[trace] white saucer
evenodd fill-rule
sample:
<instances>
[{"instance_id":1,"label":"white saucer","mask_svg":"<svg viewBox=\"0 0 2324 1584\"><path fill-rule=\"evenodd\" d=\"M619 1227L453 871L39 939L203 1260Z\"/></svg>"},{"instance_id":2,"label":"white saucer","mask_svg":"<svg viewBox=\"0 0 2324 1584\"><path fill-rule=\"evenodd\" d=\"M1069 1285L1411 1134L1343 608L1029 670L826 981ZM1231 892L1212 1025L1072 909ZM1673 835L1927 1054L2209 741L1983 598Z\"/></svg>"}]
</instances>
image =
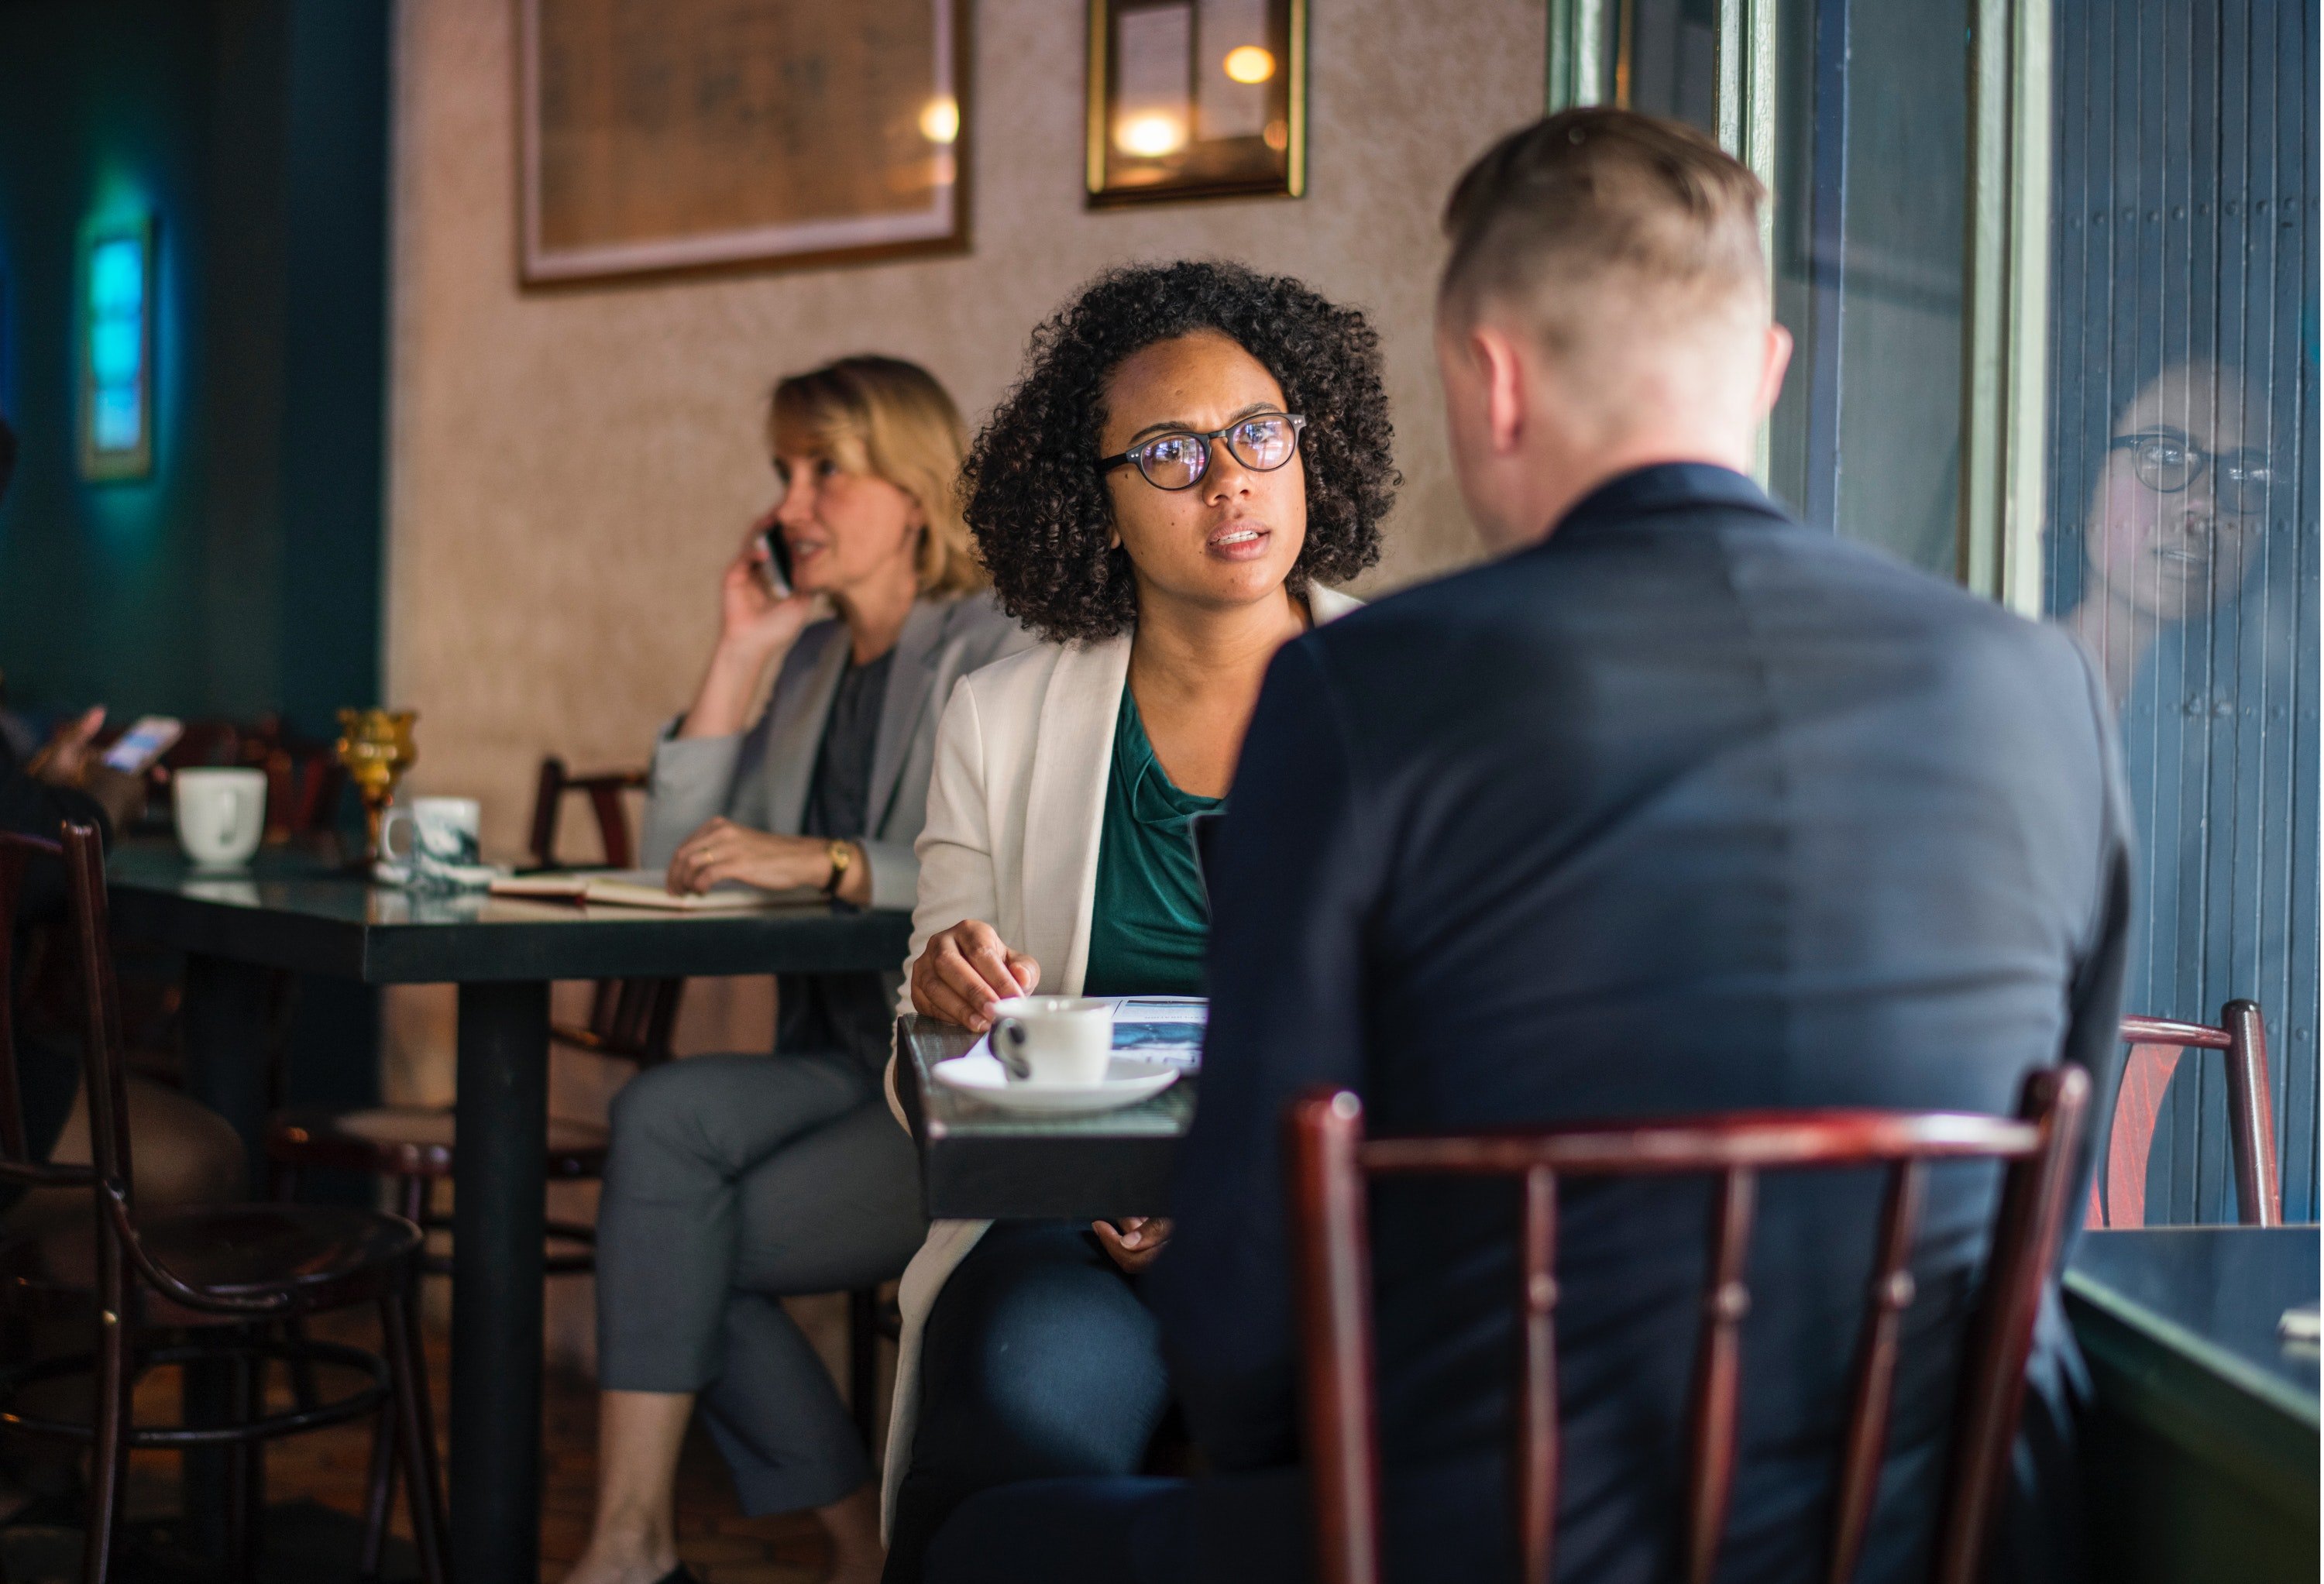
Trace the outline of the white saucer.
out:
<instances>
[{"instance_id":1,"label":"white saucer","mask_svg":"<svg viewBox=\"0 0 2324 1584\"><path fill-rule=\"evenodd\" d=\"M1125 1107L1159 1093L1176 1080L1179 1071L1170 1064L1119 1055L1112 1057L1106 1079L1095 1085L1058 1085L1011 1082L997 1058L982 1052L941 1062L929 1070L932 1077L945 1087L1008 1110L1052 1114L1093 1113Z\"/></svg>"}]
</instances>

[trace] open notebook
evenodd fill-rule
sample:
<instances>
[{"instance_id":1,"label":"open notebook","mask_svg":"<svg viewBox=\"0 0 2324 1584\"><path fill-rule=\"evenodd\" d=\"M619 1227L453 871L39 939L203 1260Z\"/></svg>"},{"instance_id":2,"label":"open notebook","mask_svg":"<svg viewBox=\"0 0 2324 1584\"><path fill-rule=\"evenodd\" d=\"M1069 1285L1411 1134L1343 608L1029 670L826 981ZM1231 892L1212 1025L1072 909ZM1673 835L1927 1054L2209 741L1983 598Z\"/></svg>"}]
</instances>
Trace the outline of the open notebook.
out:
<instances>
[{"instance_id":1,"label":"open notebook","mask_svg":"<svg viewBox=\"0 0 2324 1584\"><path fill-rule=\"evenodd\" d=\"M678 896L667 891L663 870L629 870L543 873L495 878L490 889L496 895L683 912L728 911L824 905L828 901L822 892L810 887L774 892L733 882L721 883L705 894Z\"/></svg>"}]
</instances>

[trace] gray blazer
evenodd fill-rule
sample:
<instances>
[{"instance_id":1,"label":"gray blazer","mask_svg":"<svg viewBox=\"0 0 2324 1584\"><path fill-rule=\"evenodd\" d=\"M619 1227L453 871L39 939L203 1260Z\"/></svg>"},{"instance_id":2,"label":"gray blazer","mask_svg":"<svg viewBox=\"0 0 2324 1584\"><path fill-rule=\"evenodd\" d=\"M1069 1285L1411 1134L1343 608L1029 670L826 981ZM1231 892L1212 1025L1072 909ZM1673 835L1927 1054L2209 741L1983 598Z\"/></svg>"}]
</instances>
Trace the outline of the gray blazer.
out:
<instances>
[{"instance_id":1,"label":"gray blazer","mask_svg":"<svg viewBox=\"0 0 2324 1584\"><path fill-rule=\"evenodd\" d=\"M746 733L681 740L667 732L653 752L641 861L647 868L663 868L685 838L715 815L771 833L798 834L826 718L849 655L847 628L835 618L805 628L781 667L765 711ZM912 848L924 822L936 726L955 679L1034 644L1034 638L1003 613L988 593L916 602L899 639L881 705L873 761L864 849L869 864L873 907L909 909L917 898L918 864Z\"/></svg>"}]
</instances>

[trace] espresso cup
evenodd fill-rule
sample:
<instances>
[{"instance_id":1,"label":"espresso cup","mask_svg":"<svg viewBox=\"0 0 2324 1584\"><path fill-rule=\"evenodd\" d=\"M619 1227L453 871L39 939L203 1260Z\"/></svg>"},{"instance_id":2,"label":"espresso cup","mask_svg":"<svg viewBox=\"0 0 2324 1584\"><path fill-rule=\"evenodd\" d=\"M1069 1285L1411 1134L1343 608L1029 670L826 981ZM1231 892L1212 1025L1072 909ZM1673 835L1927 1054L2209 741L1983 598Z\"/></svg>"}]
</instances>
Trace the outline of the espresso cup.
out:
<instances>
[{"instance_id":1,"label":"espresso cup","mask_svg":"<svg viewBox=\"0 0 2324 1584\"><path fill-rule=\"evenodd\" d=\"M174 824L181 849L193 863L203 868L224 868L245 864L260 844L263 833L267 784L263 770L240 768L193 768L176 770L171 777Z\"/></svg>"},{"instance_id":2,"label":"espresso cup","mask_svg":"<svg viewBox=\"0 0 2324 1584\"><path fill-rule=\"evenodd\" d=\"M379 837L382 862L404 875L407 883L427 889L456 889L472 883L467 876L454 871L473 870L480 861L481 805L474 798L427 797L388 809L381 823ZM395 851L397 834L409 831L409 850L400 854Z\"/></svg>"},{"instance_id":3,"label":"espresso cup","mask_svg":"<svg viewBox=\"0 0 2324 1584\"><path fill-rule=\"evenodd\" d=\"M1111 1057L1112 1003L1101 998L1014 997L996 1002L991 1040L992 1051L1012 1081L1069 1087L1092 1087L1104 1081Z\"/></svg>"}]
</instances>

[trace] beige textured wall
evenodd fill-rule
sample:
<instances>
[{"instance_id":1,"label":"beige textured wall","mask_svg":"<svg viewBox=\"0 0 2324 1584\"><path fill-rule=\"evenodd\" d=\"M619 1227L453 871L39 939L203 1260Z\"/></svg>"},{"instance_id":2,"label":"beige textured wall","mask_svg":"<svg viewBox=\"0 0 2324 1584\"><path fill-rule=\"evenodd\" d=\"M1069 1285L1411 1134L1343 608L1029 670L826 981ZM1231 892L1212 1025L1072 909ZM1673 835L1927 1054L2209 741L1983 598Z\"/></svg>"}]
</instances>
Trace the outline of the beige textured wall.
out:
<instances>
[{"instance_id":1,"label":"beige textured wall","mask_svg":"<svg viewBox=\"0 0 2324 1584\"><path fill-rule=\"evenodd\" d=\"M768 488L759 419L772 378L843 353L872 349L921 360L948 384L973 421L1012 381L1028 330L1093 271L1123 259L1222 254L1296 275L1372 313L1383 336L1405 486L1372 592L1464 562L1476 548L1447 467L1428 327L1440 208L1453 177L1491 138L1540 113L1546 10L1541 0L1312 0L1309 192L1303 199L1222 201L1092 215L1081 204L1085 9L1083 0L979 0L973 31L972 252L964 257L521 292L515 269L512 0L400 0L398 40L386 668L390 702L420 711L416 790L481 797L488 849L512 852L521 841L538 757L555 751L581 769L642 762L659 723L685 704L713 634L716 576ZM390 1092L436 1099L449 1095L450 1002L428 992L398 998L388 1016ZM689 1048L764 1042L764 994L697 984L683 1039ZM560 1109L593 1110L613 1077L559 1071ZM577 1294L553 1306L554 1340L568 1357L587 1353Z\"/></svg>"},{"instance_id":2,"label":"beige textured wall","mask_svg":"<svg viewBox=\"0 0 2324 1584\"><path fill-rule=\"evenodd\" d=\"M773 376L850 350L883 350L925 362L974 416L1013 378L1028 329L1093 270L1126 258L1219 254L1294 273L1373 313L1384 336L1405 489L1373 585L1381 588L1468 559L1474 543L1447 471L1427 328L1437 213L1452 177L1489 139L1540 112L1545 8L1539 0L1314 0L1309 195L1089 214L1080 201L1085 10L1079 0L983 0L976 6L972 253L949 259L522 293L515 284L512 0L402 0L398 79L387 678L392 701L421 711L420 789L482 796L490 845L520 842L537 756L554 749L579 766L639 761L659 722L683 704L711 637L716 574L767 489L758 419Z\"/></svg>"}]
</instances>

